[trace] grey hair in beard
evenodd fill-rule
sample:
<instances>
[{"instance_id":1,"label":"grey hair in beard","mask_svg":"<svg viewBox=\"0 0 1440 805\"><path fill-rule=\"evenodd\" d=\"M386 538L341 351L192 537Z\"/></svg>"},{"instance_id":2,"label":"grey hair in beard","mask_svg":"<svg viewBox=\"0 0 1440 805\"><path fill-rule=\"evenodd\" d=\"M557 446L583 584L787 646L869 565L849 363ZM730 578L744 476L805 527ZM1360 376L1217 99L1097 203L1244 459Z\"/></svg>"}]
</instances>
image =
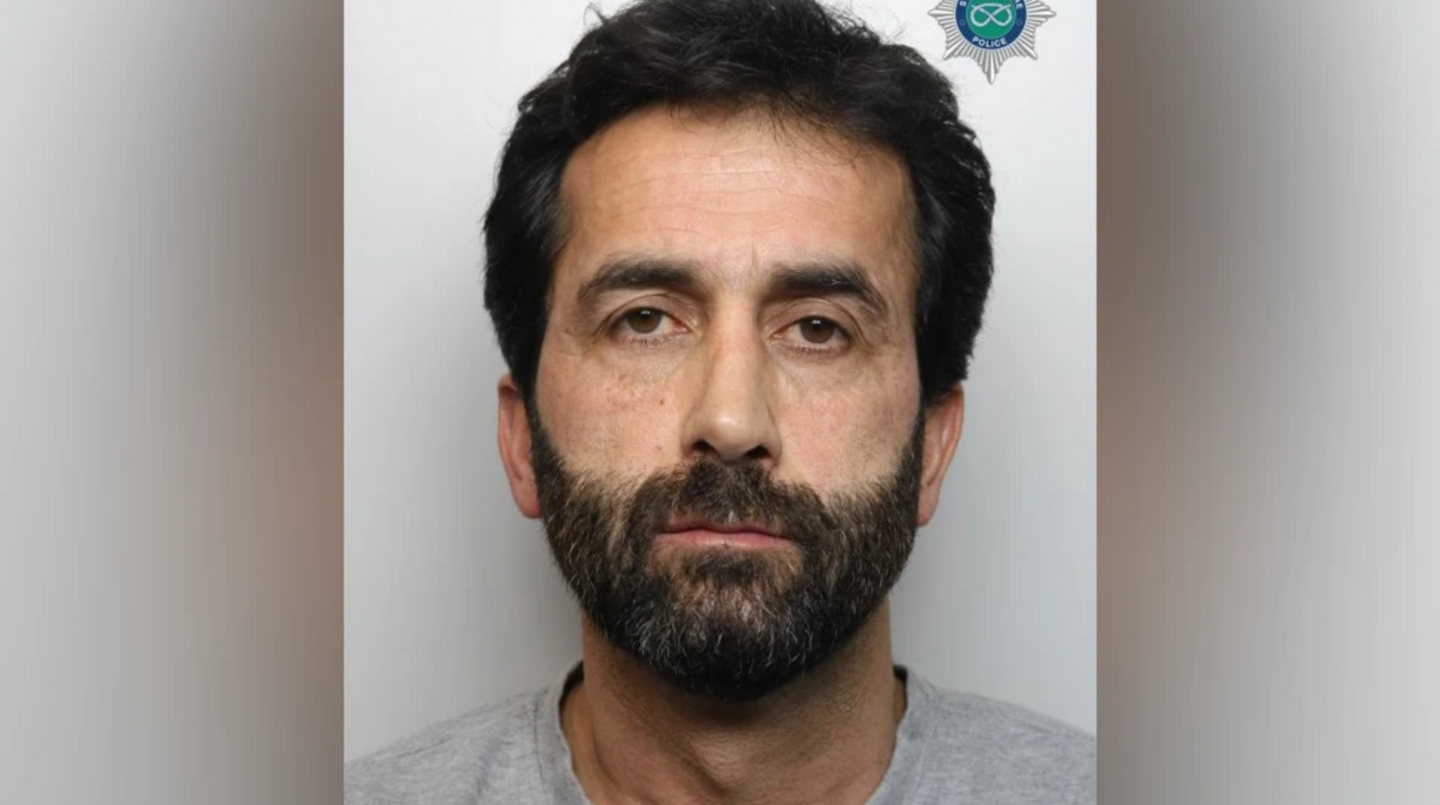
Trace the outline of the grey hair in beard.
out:
<instances>
[{"instance_id":1,"label":"grey hair in beard","mask_svg":"<svg viewBox=\"0 0 1440 805\"><path fill-rule=\"evenodd\" d=\"M924 432L922 414L888 477L823 499L808 485L778 481L756 460L728 463L708 458L682 464L635 482L570 472L540 422L531 414L532 452L544 526L555 562L587 615L609 641L684 691L728 702L759 699L819 665L845 644L875 612L900 575L914 546ZM760 522L789 538L795 550L681 549L657 556L656 537L673 517L697 517L718 522Z\"/></svg>"}]
</instances>

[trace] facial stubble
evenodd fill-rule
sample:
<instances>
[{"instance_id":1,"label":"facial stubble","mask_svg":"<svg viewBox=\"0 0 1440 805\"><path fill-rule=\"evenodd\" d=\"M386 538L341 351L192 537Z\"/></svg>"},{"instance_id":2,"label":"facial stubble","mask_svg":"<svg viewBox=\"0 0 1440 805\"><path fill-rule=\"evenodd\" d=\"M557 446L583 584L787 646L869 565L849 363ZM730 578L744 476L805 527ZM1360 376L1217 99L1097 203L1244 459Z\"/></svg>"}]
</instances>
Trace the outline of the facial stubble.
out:
<instances>
[{"instance_id":1,"label":"facial stubble","mask_svg":"<svg viewBox=\"0 0 1440 805\"><path fill-rule=\"evenodd\" d=\"M627 652L669 682L690 693L727 702L760 698L820 665L846 644L877 610L905 567L914 544L924 432L924 416L917 417L911 437L888 476L822 499L809 485L775 480L760 461L725 462L706 457L659 472L637 483L570 471L535 414L530 415L532 454L544 525L552 555L586 615L611 644ZM662 546L657 538L677 516L720 522L762 523L784 535L791 545L755 550L721 547Z\"/></svg>"}]
</instances>

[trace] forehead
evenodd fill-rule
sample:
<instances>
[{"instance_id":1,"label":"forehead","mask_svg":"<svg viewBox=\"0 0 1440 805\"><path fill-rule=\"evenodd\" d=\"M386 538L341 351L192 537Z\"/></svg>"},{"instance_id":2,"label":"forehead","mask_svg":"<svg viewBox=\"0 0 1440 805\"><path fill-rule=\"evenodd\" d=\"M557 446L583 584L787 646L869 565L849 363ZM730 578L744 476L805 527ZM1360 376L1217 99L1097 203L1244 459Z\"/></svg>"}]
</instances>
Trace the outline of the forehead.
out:
<instances>
[{"instance_id":1,"label":"forehead","mask_svg":"<svg viewBox=\"0 0 1440 805\"><path fill-rule=\"evenodd\" d=\"M576 286L608 261L635 255L683 259L737 284L762 279L767 266L810 261L842 261L862 267L887 295L907 295L915 283L913 220L908 175L900 159L887 150L849 140L795 121L781 121L761 112L709 112L658 107L628 115L581 146L573 155L561 183L567 235L557 267L555 289Z\"/></svg>"}]
</instances>

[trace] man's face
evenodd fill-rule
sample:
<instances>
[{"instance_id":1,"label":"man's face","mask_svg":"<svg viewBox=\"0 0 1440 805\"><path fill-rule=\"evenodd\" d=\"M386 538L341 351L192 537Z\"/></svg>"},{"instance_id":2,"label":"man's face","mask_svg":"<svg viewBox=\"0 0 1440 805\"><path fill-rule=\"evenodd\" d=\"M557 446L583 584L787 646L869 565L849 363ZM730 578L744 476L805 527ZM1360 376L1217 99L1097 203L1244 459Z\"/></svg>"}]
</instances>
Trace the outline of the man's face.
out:
<instances>
[{"instance_id":1,"label":"man's face","mask_svg":"<svg viewBox=\"0 0 1440 805\"><path fill-rule=\"evenodd\" d=\"M917 525L929 520L960 426L958 391L923 415L912 321L917 277L912 216L905 168L895 156L796 125L777 128L761 114L709 115L654 109L627 116L581 147L568 166L562 186L567 238L557 262L532 408L527 410L509 381L502 382L501 445L517 501L528 516L542 515L557 562L589 617L612 642L687 690L725 699L761 696L832 655L874 613L905 564Z\"/></svg>"}]
</instances>

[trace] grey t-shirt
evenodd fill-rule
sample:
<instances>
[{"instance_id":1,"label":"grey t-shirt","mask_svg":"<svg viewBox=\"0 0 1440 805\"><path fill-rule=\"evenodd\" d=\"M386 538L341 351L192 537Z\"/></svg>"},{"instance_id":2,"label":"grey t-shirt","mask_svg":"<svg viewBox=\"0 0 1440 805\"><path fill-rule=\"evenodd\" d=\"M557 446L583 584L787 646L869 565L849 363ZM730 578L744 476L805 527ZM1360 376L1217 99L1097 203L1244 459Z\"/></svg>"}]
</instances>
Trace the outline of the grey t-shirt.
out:
<instances>
[{"instance_id":1,"label":"grey t-shirt","mask_svg":"<svg viewBox=\"0 0 1440 805\"><path fill-rule=\"evenodd\" d=\"M890 766L868 805L930 804L959 805L1090 805L1096 802L1096 754L1094 738L1060 722L1018 707L977 696L942 691L899 665L895 673L906 682L907 707L900 724ZM581 677L578 664L546 689L505 700L431 727L380 752L347 764L345 771L346 805L455 805L554 803L558 805L590 805L572 770L571 755L559 723L560 703L565 691Z\"/></svg>"}]
</instances>

